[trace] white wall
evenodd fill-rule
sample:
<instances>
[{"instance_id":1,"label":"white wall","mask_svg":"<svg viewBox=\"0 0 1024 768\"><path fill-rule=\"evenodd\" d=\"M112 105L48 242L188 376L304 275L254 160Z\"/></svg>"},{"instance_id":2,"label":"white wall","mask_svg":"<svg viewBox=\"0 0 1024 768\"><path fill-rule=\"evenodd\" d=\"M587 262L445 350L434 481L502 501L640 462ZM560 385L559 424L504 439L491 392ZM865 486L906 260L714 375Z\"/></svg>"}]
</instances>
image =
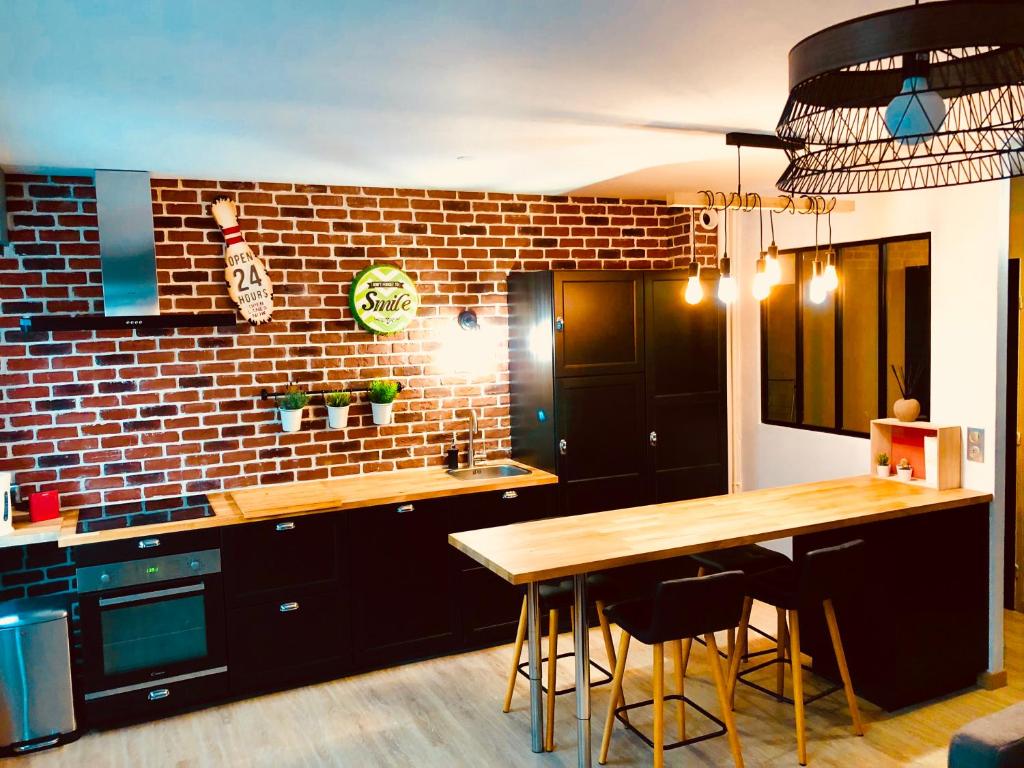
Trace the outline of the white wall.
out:
<instances>
[{"instance_id":1,"label":"white wall","mask_svg":"<svg viewBox=\"0 0 1024 768\"><path fill-rule=\"evenodd\" d=\"M1002 484L1004 476L1006 287L1009 215L1009 182L994 182L947 189L855 196L856 212L832 215L833 242L931 232L932 323L931 420L985 429L985 464L964 462L963 486L996 493L990 524L990 671L1002 670L1003 530ZM733 215L736 235L730 248L743 297L733 309L734 380L740 393L733 412L738 436L734 472L737 489L749 489L866 473L870 462L868 440L766 425L760 423L760 309L749 293L759 246L757 213ZM814 244L814 216L788 214L775 217L776 243L783 249ZM819 225L823 238L828 236L824 218Z\"/></svg>"}]
</instances>

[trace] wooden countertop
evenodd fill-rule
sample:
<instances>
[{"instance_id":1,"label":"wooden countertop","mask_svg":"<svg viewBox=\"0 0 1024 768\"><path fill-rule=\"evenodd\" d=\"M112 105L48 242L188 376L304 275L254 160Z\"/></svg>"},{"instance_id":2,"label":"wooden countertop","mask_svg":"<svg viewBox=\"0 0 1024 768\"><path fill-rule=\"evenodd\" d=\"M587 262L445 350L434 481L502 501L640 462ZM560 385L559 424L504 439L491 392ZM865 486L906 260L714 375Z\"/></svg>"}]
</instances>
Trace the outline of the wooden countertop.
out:
<instances>
[{"instance_id":1,"label":"wooden countertop","mask_svg":"<svg viewBox=\"0 0 1024 768\"><path fill-rule=\"evenodd\" d=\"M77 521L77 510L70 510L62 513L62 517L35 523L31 522L27 513L15 512L13 519L14 529L12 533L0 536L0 549L11 547L52 542L58 541L64 517L72 517Z\"/></svg>"},{"instance_id":2,"label":"wooden countertop","mask_svg":"<svg viewBox=\"0 0 1024 768\"><path fill-rule=\"evenodd\" d=\"M448 543L513 584L522 584L762 541L989 502L992 494L965 489L940 490L869 476L856 477L764 489L734 494L530 522L451 534Z\"/></svg>"},{"instance_id":3,"label":"wooden countertop","mask_svg":"<svg viewBox=\"0 0 1024 768\"><path fill-rule=\"evenodd\" d=\"M47 540L57 540L60 547L67 547L240 524L259 520L408 502L441 497L519 488L557 483L557 476L513 461L503 460L482 465L512 464L530 470L529 474L503 478L460 480L449 476L444 468L436 466L347 476L333 479L259 486L206 495L214 514L209 517L115 529L77 533L77 511L66 514L58 534ZM24 540L14 544L37 543Z\"/></svg>"}]
</instances>

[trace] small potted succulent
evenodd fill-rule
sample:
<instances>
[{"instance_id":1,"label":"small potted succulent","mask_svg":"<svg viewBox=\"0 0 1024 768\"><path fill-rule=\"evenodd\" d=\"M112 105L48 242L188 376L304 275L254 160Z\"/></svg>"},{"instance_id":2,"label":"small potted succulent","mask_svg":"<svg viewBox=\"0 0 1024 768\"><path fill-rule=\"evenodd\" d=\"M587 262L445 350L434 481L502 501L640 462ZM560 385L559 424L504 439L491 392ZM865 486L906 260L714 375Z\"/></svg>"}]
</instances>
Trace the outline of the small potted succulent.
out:
<instances>
[{"instance_id":1,"label":"small potted succulent","mask_svg":"<svg viewBox=\"0 0 1024 768\"><path fill-rule=\"evenodd\" d=\"M310 400L308 394L295 387L290 387L280 399L278 404L283 432L293 433L300 431L304 409Z\"/></svg>"},{"instance_id":2,"label":"small potted succulent","mask_svg":"<svg viewBox=\"0 0 1024 768\"><path fill-rule=\"evenodd\" d=\"M891 472L890 465L890 458L888 454L883 451L876 456L876 471L878 476L882 478L888 478Z\"/></svg>"},{"instance_id":3,"label":"small potted succulent","mask_svg":"<svg viewBox=\"0 0 1024 768\"><path fill-rule=\"evenodd\" d=\"M392 423L392 415L393 403L399 391L399 385L395 380L378 379L370 382L368 389L372 411L373 423L377 425L386 425Z\"/></svg>"},{"instance_id":4,"label":"small potted succulent","mask_svg":"<svg viewBox=\"0 0 1024 768\"><path fill-rule=\"evenodd\" d=\"M335 391L325 395L325 401L328 417L328 426L332 429L344 429L347 425L351 396L349 392L345 391Z\"/></svg>"},{"instance_id":5,"label":"small potted succulent","mask_svg":"<svg viewBox=\"0 0 1024 768\"><path fill-rule=\"evenodd\" d=\"M909 481L912 479L913 470L908 459L904 458L901 458L897 466L897 475L900 480Z\"/></svg>"}]
</instances>

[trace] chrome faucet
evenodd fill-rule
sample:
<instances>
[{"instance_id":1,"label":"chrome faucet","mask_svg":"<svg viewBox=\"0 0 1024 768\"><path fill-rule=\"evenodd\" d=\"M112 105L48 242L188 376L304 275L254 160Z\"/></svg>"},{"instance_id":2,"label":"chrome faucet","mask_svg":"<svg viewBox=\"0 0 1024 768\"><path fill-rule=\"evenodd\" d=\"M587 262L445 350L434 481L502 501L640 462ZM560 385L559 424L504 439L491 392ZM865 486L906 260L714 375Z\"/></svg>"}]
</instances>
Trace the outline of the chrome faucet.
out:
<instances>
[{"instance_id":1,"label":"chrome faucet","mask_svg":"<svg viewBox=\"0 0 1024 768\"><path fill-rule=\"evenodd\" d=\"M477 418L474 410L468 408L456 411L456 417L461 413L468 413L469 429L467 458L469 468L475 467L475 446L474 439L478 429Z\"/></svg>"}]
</instances>

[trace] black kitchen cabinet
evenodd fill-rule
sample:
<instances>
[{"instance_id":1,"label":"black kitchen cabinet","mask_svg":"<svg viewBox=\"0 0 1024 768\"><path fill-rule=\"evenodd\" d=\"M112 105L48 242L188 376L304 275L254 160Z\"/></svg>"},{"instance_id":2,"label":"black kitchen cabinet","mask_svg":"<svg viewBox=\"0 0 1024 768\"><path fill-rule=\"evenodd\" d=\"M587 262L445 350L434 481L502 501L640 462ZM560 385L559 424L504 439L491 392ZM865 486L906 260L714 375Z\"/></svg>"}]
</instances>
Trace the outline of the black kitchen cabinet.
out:
<instances>
[{"instance_id":1,"label":"black kitchen cabinet","mask_svg":"<svg viewBox=\"0 0 1024 768\"><path fill-rule=\"evenodd\" d=\"M712 283L705 284L706 299L696 306L684 302L686 275L680 271L616 272L513 272L509 277L512 452L515 458L560 475L562 513L573 514L726 493L728 473L726 321L723 305L713 298Z\"/></svg>"},{"instance_id":2,"label":"black kitchen cabinet","mask_svg":"<svg viewBox=\"0 0 1024 768\"><path fill-rule=\"evenodd\" d=\"M440 654L456 649L459 640L458 609L456 598L456 568L446 539L454 521L452 499L436 499L353 510L345 514L349 533L351 562L353 654L357 666L368 668Z\"/></svg>"},{"instance_id":3,"label":"black kitchen cabinet","mask_svg":"<svg viewBox=\"0 0 1024 768\"><path fill-rule=\"evenodd\" d=\"M450 547L458 571L456 596L460 617L461 641L464 648L475 648L513 641L515 637L523 594L522 587L514 586L467 556ZM555 497L556 486L551 485L483 493L453 498L455 513L455 531L506 525L553 516L556 510Z\"/></svg>"},{"instance_id":4,"label":"black kitchen cabinet","mask_svg":"<svg viewBox=\"0 0 1024 768\"><path fill-rule=\"evenodd\" d=\"M322 514L250 523L230 527L225 530L224 544L227 569L226 588L228 603L234 606L284 602L295 599L298 594L307 594L337 589L342 575L340 548L337 529L337 515Z\"/></svg>"}]
</instances>

